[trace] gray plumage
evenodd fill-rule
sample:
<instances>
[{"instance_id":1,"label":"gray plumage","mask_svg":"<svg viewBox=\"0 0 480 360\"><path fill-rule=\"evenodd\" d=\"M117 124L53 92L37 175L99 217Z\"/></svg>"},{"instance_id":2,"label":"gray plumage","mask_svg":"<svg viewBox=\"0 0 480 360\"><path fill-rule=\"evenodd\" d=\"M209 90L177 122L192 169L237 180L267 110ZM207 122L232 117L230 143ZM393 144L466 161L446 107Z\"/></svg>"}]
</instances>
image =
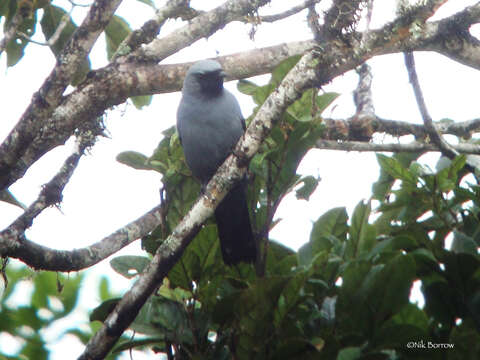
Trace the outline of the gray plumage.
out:
<instances>
[{"instance_id":1,"label":"gray plumage","mask_svg":"<svg viewBox=\"0 0 480 360\"><path fill-rule=\"evenodd\" d=\"M245 130L245 124L240 107L235 97L223 87L223 80L225 75L219 63L212 60L202 60L194 64L188 71L185 78L182 91L182 97L177 114L177 128L184 151L187 164L195 177L199 179L202 185L206 185L218 168L231 153L234 147ZM246 198L246 181L240 181L230 192L218 206L215 213L223 258L226 264L235 264L241 261L254 263L256 256L256 248L249 217Z\"/></svg>"}]
</instances>

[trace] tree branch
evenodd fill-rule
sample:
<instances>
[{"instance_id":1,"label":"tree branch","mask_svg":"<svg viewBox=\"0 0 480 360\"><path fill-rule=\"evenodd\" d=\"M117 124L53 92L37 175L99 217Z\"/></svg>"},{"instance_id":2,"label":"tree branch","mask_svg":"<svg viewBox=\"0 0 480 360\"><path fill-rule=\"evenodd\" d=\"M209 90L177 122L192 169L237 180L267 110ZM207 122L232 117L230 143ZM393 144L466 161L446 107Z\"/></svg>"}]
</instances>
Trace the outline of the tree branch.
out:
<instances>
[{"instance_id":1,"label":"tree branch","mask_svg":"<svg viewBox=\"0 0 480 360\"><path fill-rule=\"evenodd\" d=\"M269 22L269 23L281 20L294 15L304 10L309 7L314 5L320 2L322 0L306 0L303 4L295 6L283 12L277 14L258 16L247 17L247 22L252 22L256 24L259 24L263 22Z\"/></svg>"},{"instance_id":2,"label":"tree branch","mask_svg":"<svg viewBox=\"0 0 480 360\"><path fill-rule=\"evenodd\" d=\"M424 126L432 142L441 150L442 154L450 158L457 156L458 152L451 148L451 146L445 141L437 130L427 109L416 71L413 53L407 51L404 55L407 69L409 77L422 118L424 123Z\"/></svg>"},{"instance_id":3,"label":"tree branch","mask_svg":"<svg viewBox=\"0 0 480 360\"><path fill-rule=\"evenodd\" d=\"M183 27L172 33L160 39L156 39L146 46L125 57L122 61L129 62L135 62L140 59L143 62L151 62L156 63L175 53L179 50L188 46L200 39L211 35L231 22L240 19L249 13L256 11L258 8L268 3L270 0L229 0L211 11L200 14Z\"/></svg>"},{"instance_id":4,"label":"tree branch","mask_svg":"<svg viewBox=\"0 0 480 360\"><path fill-rule=\"evenodd\" d=\"M136 220L119 229L92 245L81 249L68 250L56 250L45 247L28 240L21 233L16 236L3 237L0 243L0 256L16 258L24 262L29 266L35 269L42 270L71 272L76 271L90 267L105 259L136 240L148 234L156 228L161 222L161 206L157 206Z\"/></svg>"},{"instance_id":5,"label":"tree branch","mask_svg":"<svg viewBox=\"0 0 480 360\"><path fill-rule=\"evenodd\" d=\"M371 152L442 152L435 144L429 143L414 142L406 144L394 143L382 144L359 141L343 141L325 140L321 139L316 142L316 147L319 149L333 150L348 151ZM453 148L460 153L469 154L480 154L480 145L461 143L456 145L452 145Z\"/></svg>"},{"instance_id":6,"label":"tree branch","mask_svg":"<svg viewBox=\"0 0 480 360\"><path fill-rule=\"evenodd\" d=\"M478 4L466 8L458 13L446 19L433 23L428 23L426 29L431 35L432 40L426 44L425 49L437 52L446 56L453 60L476 69L480 71L480 41L471 35L469 31L470 26L478 22L480 15L480 4Z\"/></svg>"},{"instance_id":7,"label":"tree branch","mask_svg":"<svg viewBox=\"0 0 480 360\"><path fill-rule=\"evenodd\" d=\"M189 6L189 0L169 0L164 7L156 11L155 17L147 22L139 29L133 31L122 41L112 59L113 62L119 57L135 51L143 44L150 43L159 33L162 26L168 19L173 18L182 17L183 20L189 20L198 14Z\"/></svg>"}]
</instances>

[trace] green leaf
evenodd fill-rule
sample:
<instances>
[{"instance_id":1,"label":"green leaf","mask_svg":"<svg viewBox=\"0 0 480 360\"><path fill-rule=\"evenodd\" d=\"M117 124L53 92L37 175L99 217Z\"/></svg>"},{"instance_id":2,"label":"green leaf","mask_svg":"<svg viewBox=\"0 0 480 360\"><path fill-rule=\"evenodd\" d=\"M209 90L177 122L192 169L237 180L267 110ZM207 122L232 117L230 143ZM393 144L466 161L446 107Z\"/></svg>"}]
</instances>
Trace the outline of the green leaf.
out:
<instances>
[{"instance_id":1,"label":"green leaf","mask_svg":"<svg viewBox=\"0 0 480 360\"><path fill-rule=\"evenodd\" d=\"M59 311L54 311L56 318L62 317L67 315L73 311L78 300L80 293L81 285L84 278L83 272L82 273L67 277L63 276L60 279L64 285L61 293L57 296L61 302L63 306L63 310Z\"/></svg>"},{"instance_id":2,"label":"green leaf","mask_svg":"<svg viewBox=\"0 0 480 360\"><path fill-rule=\"evenodd\" d=\"M114 14L109 23L105 29L105 34L107 50L107 59L110 61L117 50L119 46L126 37L131 33L131 29L127 21L126 21L121 17Z\"/></svg>"},{"instance_id":3,"label":"green leaf","mask_svg":"<svg viewBox=\"0 0 480 360\"><path fill-rule=\"evenodd\" d=\"M465 253L470 254L475 256L478 255L477 245L474 239L461 232L454 230L453 232L454 236L451 251L458 254L461 253Z\"/></svg>"},{"instance_id":4,"label":"green leaf","mask_svg":"<svg viewBox=\"0 0 480 360\"><path fill-rule=\"evenodd\" d=\"M298 184L303 183L303 186L296 190L296 198L299 199L307 200L308 201L310 197L316 189L318 185L319 181L318 179L313 176L309 175L309 176L302 177L297 183Z\"/></svg>"},{"instance_id":5,"label":"green leaf","mask_svg":"<svg viewBox=\"0 0 480 360\"><path fill-rule=\"evenodd\" d=\"M307 358L310 359L310 356L314 355L314 354L318 356L318 352L316 346L306 339L291 337L282 341L275 351L272 355L271 359L280 360L303 359Z\"/></svg>"},{"instance_id":6,"label":"green leaf","mask_svg":"<svg viewBox=\"0 0 480 360\"><path fill-rule=\"evenodd\" d=\"M336 359L339 360L353 360L360 359L362 354L362 351L360 347L347 347L340 350Z\"/></svg>"},{"instance_id":7,"label":"green leaf","mask_svg":"<svg viewBox=\"0 0 480 360\"><path fill-rule=\"evenodd\" d=\"M316 106L319 113L321 113L337 99L340 95L339 93L332 92L328 92L316 97Z\"/></svg>"},{"instance_id":8,"label":"green leaf","mask_svg":"<svg viewBox=\"0 0 480 360\"><path fill-rule=\"evenodd\" d=\"M300 59L302 55L295 55L283 61L273 70L272 75L270 82L275 85L275 87L279 85L283 79L287 74L297 63Z\"/></svg>"},{"instance_id":9,"label":"green leaf","mask_svg":"<svg viewBox=\"0 0 480 360\"><path fill-rule=\"evenodd\" d=\"M415 277L415 263L413 259L410 255L398 255L377 273L373 274L370 285L368 287L369 279L365 280L366 290L368 293L369 301L375 309L375 315L378 321L382 321L390 314L395 313L400 310L403 306L409 303L410 288Z\"/></svg>"},{"instance_id":10,"label":"green leaf","mask_svg":"<svg viewBox=\"0 0 480 360\"><path fill-rule=\"evenodd\" d=\"M396 314L392 317L391 322L397 324L407 324L415 326L427 332L429 325L429 319L425 312L419 308L416 304L408 303Z\"/></svg>"},{"instance_id":11,"label":"green leaf","mask_svg":"<svg viewBox=\"0 0 480 360\"><path fill-rule=\"evenodd\" d=\"M24 55L24 51L26 47L30 42L26 39L20 35L16 35L7 44L5 48L7 55L7 67L13 66L19 62ZM21 23L18 27L17 31L25 34L28 36L34 36L37 19L36 12L32 11L30 16L24 17ZM15 1L12 2L14 5ZM7 26L7 24L4 25Z\"/></svg>"},{"instance_id":12,"label":"green leaf","mask_svg":"<svg viewBox=\"0 0 480 360\"><path fill-rule=\"evenodd\" d=\"M248 80L240 79L237 83L237 89L243 94L252 96L253 95L258 91L259 86L254 83L253 82Z\"/></svg>"},{"instance_id":13,"label":"green leaf","mask_svg":"<svg viewBox=\"0 0 480 360\"><path fill-rule=\"evenodd\" d=\"M412 186L416 186L417 178L403 166L398 160L393 157L389 157L381 154L377 154L377 159L382 169L395 179L399 179L403 181Z\"/></svg>"},{"instance_id":14,"label":"green leaf","mask_svg":"<svg viewBox=\"0 0 480 360\"><path fill-rule=\"evenodd\" d=\"M338 207L340 208L335 208L328 211L317 219L314 224L310 236L310 242L312 245L314 250L317 248L323 249L323 247L318 244L322 237L326 237L333 236L341 240L345 240L348 229L348 215L344 207Z\"/></svg>"},{"instance_id":15,"label":"green leaf","mask_svg":"<svg viewBox=\"0 0 480 360\"><path fill-rule=\"evenodd\" d=\"M114 297L113 294L110 289L110 284L109 279L107 276L103 275L100 280L99 287L99 291L100 299L103 301L107 300L113 297Z\"/></svg>"},{"instance_id":16,"label":"green leaf","mask_svg":"<svg viewBox=\"0 0 480 360\"><path fill-rule=\"evenodd\" d=\"M129 279L134 277L142 273L145 268L149 265L150 259L140 256L134 256L127 255L123 256L120 256L113 259L110 262L111 267L118 273Z\"/></svg>"},{"instance_id":17,"label":"green leaf","mask_svg":"<svg viewBox=\"0 0 480 360\"><path fill-rule=\"evenodd\" d=\"M299 248L297 255L298 257L298 264L301 266L308 266L311 264L313 257L313 252L312 245L309 241Z\"/></svg>"},{"instance_id":18,"label":"green leaf","mask_svg":"<svg viewBox=\"0 0 480 360\"><path fill-rule=\"evenodd\" d=\"M418 244L415 238L411 236L407 235L399 235L394 237L382 239L379 239L373 249L370 251L369 256L372 260L376 256L382 253L387 252L393 252L396 250L410 250L416 248Z\"/></svg>"},{"instance_id":19,"label":"green leaf","mask_svg":"<svg viewBox=\"0 0 480 360\"><path fill-rule=\"evenodd\" d=\"M122 298L113 298L115 299L110 299L105 301L93 310L89 318L90 322L97 321L103 322L113 310L118 303L121 299Z\"/></svg>"},{"instance_id":20,"label":"green leaf","mask_svg":"<svg viewBox=\"0 0 480 360\"><path fill-rule=\"evenodd\" d=\"M161 348L165 347L164 337L150 337L144 339L134 340L130 340L119 342L112 350L112 354L116 354L121 352L127 350L138 348L140 348L140 350L147 345L150 345Z\"/></svg>"},{"instance_id":21,"label":"green leaf","mask_svg":"<svg viewBox=\"0 0 480 360\"><path fill-rule=\"evenodd\" d=\"M144 95L140 96L136 96L130 97L135 107L140 110L141 109L145 106L146 106L150 105L153 98L153 96L151 95Z\"/></svg>"},{"instance_id":22,"label":"green leaf","mask_svg":"<svg viewBox=\"0 0 480 360\"><path fill-rule=\"evenodd\" d=\"M309 275L308 271L301 271L293 276L287 283L279 297L276 308L274 312L274 324L277 329L281 329L283 325L283 321L286 320L286 317L299 300L300 296L301 296L300 291L303 287Z\"/></svg>"},{"instance_id":23,"label":"green leaf","mask_svg":"<svg viewBox=\"0 0 480 360\"><path fill-rule=\"evenodd\" d=\"M128 166L138 170L152 170L152 168L149 164L148 157L138 152L132 151L126 151L117 155L116 160L121 163Z\"/></svg>"},{"instance_id":24,"label":"green leaf","mask_svg":"<svg viewBox=\"0 0 480 360\"><path fill-rule=\"evenodd\" d=\"M296 101L286 109L287 113L293 117L297 121L311 121L313 113L312 109L313 107L313 103L315 100L316 94L314 95L314 89L309 89L302 94L301 98Z\"/></svg>"},{"instance_id":25,"label":"green leaf","mask_svg":"<svg viewBox=\"0 0 480 360\"><path fill-rule=\"evenodd\" d=\"M350 248L350 256L355 256L358 254L365 253L371 250L375 243L376 235L375 228L369 224L369 219L371 212L371 203L364 204L361 200L355 208L353 213L351 222L352 222L349 232L350 236L349 242Z\"/></svg>"},{"instance_id":26,"label":"green leaf","mask_svg":"<svg viewBox=\"0 0 480 360\"><path fill-rule=\"evenodd\" d=\"M203 227L192 242L184 252L181 258L169 272L168 277L173 287L180 287L186 290L192 290L192 281L199 282L203 280L208 281L208 275L215 273L225 266L221 259L219 243L217 233L217 227L211 224Z\"/></svg>"},{"instance_id":27,"label":"green leaf","mask_svg":"<svg viewBox=\"0 0 480 360\"><path fill-rule=\"evenodd\" d=\"M193 334L190 328L188 315L185 310L184 306L178 302L174 301L158 296L151 296L140 311L135 321L131 324L130 328L137 332L148 335L155 336L163 335L166 340L173 341L177 343L193 344Z\"/></svg>"},{"instance_id":28,"label":"green leaf","mask_svg":"<svg viewBox=\"0 0 480 360\"><path fill-rule=\"evenodd\" d=\"M446 324L451 323L455 319L456 313L455 307L456 301L456 294L445 278L435 273L430 274L422 277L422 290L425 300L425 310L428 315L434 318L438 321Z\"/></svg>"}]
</instances>

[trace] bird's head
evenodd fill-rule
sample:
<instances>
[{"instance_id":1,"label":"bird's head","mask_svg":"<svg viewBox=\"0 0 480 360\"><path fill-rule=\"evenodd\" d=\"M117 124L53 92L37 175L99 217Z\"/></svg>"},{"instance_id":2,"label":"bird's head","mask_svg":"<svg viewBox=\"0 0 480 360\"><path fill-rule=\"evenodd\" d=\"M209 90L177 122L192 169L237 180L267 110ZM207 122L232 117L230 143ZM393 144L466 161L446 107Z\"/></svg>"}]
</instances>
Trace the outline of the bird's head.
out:
<instances>
[{"instance_id":1,"label":"bird's head","mask_svg":"<svg viewBox=\"0 0 480 360\"><path fill-rule=\"evenodd\" d=\"M221 93L223 89L223 82L225 74L221 66L217 61L211 60L201 60L192 65L188 71L185 78L183 87L184 91L208 95L217 95Z\"/></svg>"}]
</instances>

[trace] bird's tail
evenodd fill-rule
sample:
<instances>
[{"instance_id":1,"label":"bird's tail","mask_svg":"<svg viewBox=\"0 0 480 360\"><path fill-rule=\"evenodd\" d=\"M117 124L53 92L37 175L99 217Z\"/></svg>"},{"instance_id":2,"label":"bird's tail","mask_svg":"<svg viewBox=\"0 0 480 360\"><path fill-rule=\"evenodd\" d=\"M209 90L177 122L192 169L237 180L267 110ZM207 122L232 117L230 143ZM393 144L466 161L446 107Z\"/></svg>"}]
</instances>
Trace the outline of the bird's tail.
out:
<instances>
[{"instance_id":1,"label":"bird's tail","mask_svg":"<svg viewBox=\"0 0 480 360\"><path fill-rule=\"evenodd\" d=\"M215 210L215 214L223 259L226 265L233 265L240 262L255 263L257 253L257 249L250 221L246 195L246 184L243 180L231 190L222 201Z\"/></svg>"}]
</instances>

